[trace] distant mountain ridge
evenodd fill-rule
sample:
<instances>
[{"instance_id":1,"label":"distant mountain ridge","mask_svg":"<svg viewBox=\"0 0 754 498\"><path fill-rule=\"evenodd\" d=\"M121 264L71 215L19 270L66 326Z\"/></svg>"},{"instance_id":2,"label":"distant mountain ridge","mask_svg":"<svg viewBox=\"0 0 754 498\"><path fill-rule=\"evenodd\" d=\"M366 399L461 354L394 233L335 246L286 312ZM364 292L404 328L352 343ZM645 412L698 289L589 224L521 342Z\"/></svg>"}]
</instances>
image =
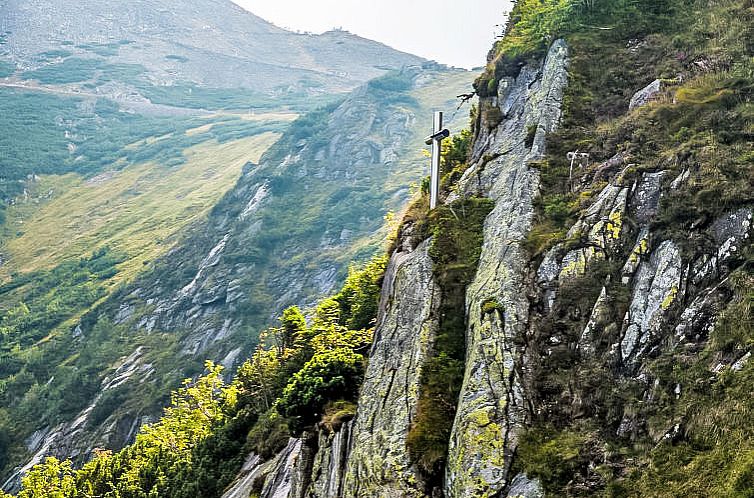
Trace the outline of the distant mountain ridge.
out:
<instances>
[{"instance_id":1,"label":"distant mountain ridge","mask_svg":"<svg viewBox=\"0 0 754 498\"><path fill-rule=\"evenodd\" d=\"M176 0L137 0L125 2L85 0L74 2L59 0L8 0L0 6L0 57L10 59L22 72L70 59L96 59L104 57L111 63L131 65L126 77L117 73L112 79L135 86L134 80L159 87L169 87L177 84L224 88L245 88L268 95L281 96L295 91L315 95L345 92L388 71L425 63L423 59L343 31L332 31L319 35L293 33L278 27L245 10L228 0L197 0L189 3ZM139 65L144 70L138 75Z\"/></svg>"}]
</instances>

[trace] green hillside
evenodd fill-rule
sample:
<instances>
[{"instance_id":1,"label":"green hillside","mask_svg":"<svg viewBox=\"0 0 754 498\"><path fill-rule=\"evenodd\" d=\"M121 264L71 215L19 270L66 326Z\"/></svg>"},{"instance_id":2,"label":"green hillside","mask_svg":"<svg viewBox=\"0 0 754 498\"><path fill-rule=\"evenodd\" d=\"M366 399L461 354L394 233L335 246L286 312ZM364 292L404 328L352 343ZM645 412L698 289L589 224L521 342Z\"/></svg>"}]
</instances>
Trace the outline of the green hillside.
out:
<instances>
[{"instance_id":1,"label":"green hillside","mask_svg":"<svg viewBox=\"0 0 754 498\"><path fill-rule=\"evenodd\" d=\"M106 104L44 95L50 112L38 121L24 120L25 98L12 97L16 126L49 145L18 152L40 164L39 179L20 168L8 179L0 277L0 465L7 473L31 455L17 498L121 498L242 496L246 498L503 497L754 497L754 252L751 235L754 192L754 8L750 0L517 0L474 88L480 102L471 109L469 131L457 133L443 145L441 205L430 213L421 149L426 126L409 124L439 107L447 109L469 75L428 65L387 73L334 102L296 117L280 112L255 117L233 112L162 118L124 115ZM76 67L67 78L43 69L35 78L63 83L90 77L102 68L66 59ZM180 85L153 97L190 108L196 95ZM383 411L395 387L402 411ZM357 455L352 448L376 440L374 454ZM563 99L545 93L561 74ZM197 92L204 102L223 102L226 96ZM406 413L405 420L381 420L383 413ZM104 449L92 449L101 441L119 441ZM562 54L561 67L547 59ZM387 346L388 358L374 354Z\"/></svg>"},{"instance_id":2,"label":"green hillside","mask_svg":"<svg viewBox=\"0 0 754 498\"><path fill-rule=\"evenodd\" d=\"M269 294L286 292L271 280L290 266L297 276L313 275L320 260L337 269L332 282L342 282L351 259L365 260L382 246L384 216L403 205L425 162L419 145L425 132L418 126L407 126L406 116L426 115L435 104L454 105L443 88L463 89L471 82L468 73L428 69L438 79L415 90L413 79L423 71L385 77L347 97L345 103L298 116L286 110L264 113L204 112L163 116L125 112L110 100L25 89L6 89L4 118L14 131L0 140L11 153L6 160L4 224L0 227L0 287L3 340L0 349L0 428L6 472L35 454L20 443L36 432L71 433L72 443L86 450L89 438L120 448L132 436L120 426L157 413L181 378L199 373L205 356L221 359L236 348L252 349L277 306ZM228 219L236 222L244 238L233 239L219 269L229 261L256 269L245 283L245 306L230 308L227 317L240 317L244 324L210 349L188 354L186 342L206 325L185 325L176 307L176 323L145 327L158 304L171 302L193 278L198 267L228 230ZM291 184L297 173L279 169L287 155L300 149L302 140L312 144L300 165L312 167L329 139L349 133L335 110L357 108L391 117L402 157L385 168L378 157L356 167L347 155L327 160L327 168L355 177L349 185L316 178L306 179L309 201L302 204ZM149 382L136 378L101 396L109 375L135 352ZM248 201L248 184L259 181L274 181L270 203L249 219L241 215ZM323 232L354 233L331 250L314 251ZM379 121L363 140L378 145L388 140ZM299 295L288 297L294 303L323 293L318 287L308 287ZM261 219L267 230L249 238L244 230ZM199 283L216 283L211 276ZM86 424L73 424L82 416Z\"/></svg>"}]
</instances>

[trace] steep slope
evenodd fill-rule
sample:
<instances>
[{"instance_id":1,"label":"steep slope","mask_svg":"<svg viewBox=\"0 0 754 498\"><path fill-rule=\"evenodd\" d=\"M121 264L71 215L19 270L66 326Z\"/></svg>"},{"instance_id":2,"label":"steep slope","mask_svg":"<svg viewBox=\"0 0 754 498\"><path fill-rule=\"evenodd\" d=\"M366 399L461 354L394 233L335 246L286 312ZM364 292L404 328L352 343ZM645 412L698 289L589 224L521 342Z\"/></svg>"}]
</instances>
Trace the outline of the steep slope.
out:
<instances>
[{"instance_id":1,"label":"steep slope","mask_svg":"<svg viewBox=\"0 0 754 498\"><path fill-rule=\"evenodd\" d=\"M155 274L141 283L133 301L123 301L122 306L142 306L145 301L153 304L141 324L167 330L186 329L196 335L195 344L186 348L195 353L207 348L199 344L222 327L228 334L269 323L288 304L309 305L334 290L349 262L371 256L386 236L382 229L386 214L401 209L409 197L409 185L426 166L421 143L426 127L418 120L440 101L446 109L455 104L437 91L459 93L468 83L466 73L421 72L412 70L374 81L350 95L341 105L313 113L296 122L288 133L215 209L207 225L200 227L184 246L173 253L165 266L156 269ZM424 93L422 100L413 97Z\"/></svg>"},{"instance_id":2,"label":"steep slope","mask_svg":"<svg viewBox=\"0 0 754 498\"><path fill-rule=\"evenodd\" d=\"M42 330L49 337L29 337L20 326L13 329L12 340L24 342L22 350L8 350L7 404L9 433L20 439L34 433L27 446L37 464L45 454L85 457L93 447L119 448L133 437L137 428L165 402L164 393L182 377L199 372L204 358L214 358L230 368L251 352L261 330L285 307L296 303L306 307L334 289L345 276L349 263L370 257L383 244L385 215L405 205L411 184L427 166L421 152L426 128L420 119L437 106L450 110L470 82L468 73L429 66L387 76L359 88L339 104L300 117L258 163L224 163L222 174L243 173L237 184L209 213L192 209L192 218L168 216L173 235L182 226L189 227L184 233L150 243L140 239L165 232L158 218L172 208L159 196L171 193L172 180L201 171L203 182L211 189L212 172L199 169L201 162L227 160L229 156L205 156L194 168L192 159L159 182L151 181L145 193L146 172L130 167L93 185L71 185L69 193L48 201L23 225L30 231L5 245L16 262L37 265L53 257L67 258L96 240L114 257L117 270L107 274L103 287L76 314L50 317ZM102 191L114 194L96 208L97 216L82 226L50 227L49 219L69 199L97 203ZM140 202L150 202L158 209L146 219L112 218L121 197L130 204L134 187L141 189ZM31 300L36 288L27 286L34 278L26 277L27 287L12 285L0 290L12 306L29 305L34 318L42 304ZM27 254L20 253L45 234L64 233L73 229L78 236ZM49 402L42 417L28 418L40 390ZM249 158L251 138L232 142L242 158ZM45 357L47 365L36 373L28 371L36 357ZM194 207L202 189L192 188L185 202ZM122 254L129 249L143 251L124 261ZM173 203L184 203L179 182ZM52 383L43 387L36 382L53 377ZM64 363L71 373L60 374ZM17 459L26 453L16 448Z\"/></svg>"},{"instance_id":3,"label":"steep slope","mask_svg":"<svg viewBox=\"0 0 754 498\"><path fill-rule=\"evenodd\" d=\"M744 496L751 487L751 400L750 350L752 337L751 56L750 38L751 12L744 2L696 2L694 10L673 1L633 6L611 3L576 9L565 2L519 2L507 37L498 46L488 72L476 83L481 100L467 170L447 192L446 206L460 217L462 199L483 196L496 201L484 224L476 274L468 285L442 277L454 225L438 225L412 210L387 273L379 320L354 422L345 425L329 440L350 439L350 453L320 443L314 461L344 461L323 477L316 473L308 495L293 487L277 487L282 496L326 496L320 489L338 489L336 496ZM424 315L422 305L442 310L456 292L465 288L466 348L460 391L433 378L433 354L445 363L440 376L455 379L440 312ZM446 456L442 455L442 403L458 395ZM423 260L425 223L433 227L433 270L403 262ZM562 33L566 38L544 46L529 30L537 26L546 34ZM433 273L441 297L416 297ZM308 482L303 449L291 481ZM397 278L414 284L398 293L391 283ZM400 404L394 402L395 389L403 389ZM389 320L391 310L405 310ZM543 15L553 24L538 24ZM384 350L401 352L385 358Z\"/></svg>"},{"instance_id":4,"label":"steep slope","mask_svg":"<svg viewBox=\"0 0 754 498\"><path fill-rule=\"evenodd\" d=\"M295 34L282 30L225 0L190 2L114 2L14 1L0 3L0 126L5 132L0 139L0 222L4 219L3 209L19 198L32 175L78 173L90 178L105 171L151 160L173 166L182 161L181 150L209 140L208 127L218 125L219 143L256 134L248 120L269 121L267 131L281 131L276 122L288 120L290 116L269 116L284 109L310 110L331 101L373 78L404 67L421 65L425 60L345 32L331 32L319 36ZM202 135L188 139L180 135L194 128Z\"/></svg>"},{"instance_id":5,"label":"steep slope","mask_svg":"<svg viewBox=\"0 0 754 498\"><path fill-rule=\"evenodd\" d=\"M224 497L336 497L749 496L754 488L754 397L752 289L754 283L752 152L754 145L752 11L750 2L739 0L588 2L521 0L512 12L506 35L491 52L489 67L474 85L481 100L472 114L473 136L456 136L444 155L442 205L429 213L425 190L408 209L387 258L380 258L350 276L339 293L320 302L307 322L297 309L287 309L231 385L213 390L224 398L209 404L225 415L200 418L205 435L194 446L169 449L147 429L139 445L115 455L101 455L75 475L52 461L33 472L29 488L40 482L62 487L61 475L78 479L63 496L77 496L78 489L126 489L131 471L142 472L135 496L215 496L230 479L229 469L241 471L224 492ZM178 391L174 409L203 407L201 392ZM169 410L157 430L164 437L183 434L183 426ZM217 378L212 365L197 386Z\"/></svg>"},{"instance_id":6,"label":"steep slope","mask_svg":"<svg viewBox=\"0 0 754 498\"><path fill-rule=\"evenodd\" d=\"M425 60L345 32L332 32L317 36L294 34L273 26L227 0L167 3L158 1L121 2L13 1L0 4L0 91L2 98L0 126L7 131L0 140L4 153L0 158L0 211L22 192L27 175L78 173L93 176L107 169L122 168L123 148L140 140L161 137L184 128L192 117L196 127L251 116L261 110L310 110L334 100L369 80L404 67L421 65ZM175 149L161 158L165 163L179 160ZM236 123L237 134L244 123ZM219 116L209 111L223 111Z\"/></svg>"},{"instance_id":7,"label":"steep slope","mask_svg":"<svg viewBox=\"0 0 754 498\"><path fill-rule=\"evenodd\" d=\"M225 359L228 364L256 342L259 329L284 303L311 302L343 278L348 261L371 254L385 212L399 208L408 196L404 190L420 171L416 155L406 154L424 133L415 117L448 100L431 81L436 77L460 94L468 84L468 75L429 65L419 58L342 31L317 36L289 33L225 1L175 2L8 2L0 3L0 253L0 466L8 470L35 454L84 455L95 446L120 447L132 438L140 423L159 410L178 378L198 372L205 355ZM352 144L347 145L367 162L358 163L346 154L327 156L335 176L356 175L366 217L360 225L346 227L337 211L355 199L336 197L332 181L314 181L309 187L313 198L332 198L332 209L294 223L274 206L264 212L268 223L293 226L300 234L286 256L252 263L263 249L245 251L249 232L228 241L248 262L240 287L242 308L256 307L256 314L218 305L199 320L186 315L194 296L181 300L179 295L224 236L229 213L248 204L245 182L233 189L240 176L254 182L271 175L283 185L293 172L275 171L276 163L297 149L290 135L269 152L277 155L259 166L260 158L301 113L330 101L336 105L307 119L328 120L327 137L347 135L340 128L358 121L359 112L381 118L359 137L384 154L373 157ZM410 66L406 86L357 92L341 105L348 92L371 79ZM321 241L314 228L329 223L336 232L329 251L309 266L296 252L312 253ZM289 264L285 280L311 280L284 297L270 275ZM210 348L209 337L224 330L215 326L220 312L230 315L223 333L234 335ZM228 283L220 270L198 292ZM126 381L135 374L146 385L131 395ZM415 82L429 91L418 98L409 95ZM391 156L390 147L413 159L401 163ZM140 293L130 283L146 273ZM357 168L375 168L376 175L357 175ZM327 118L334 107L351 116ZM261 271L264 265L266 276L258 282L250 269ZM286 192L278 202L290 203L294 193ZM300 164L321 160L308 153ZM120 417L107 418L120 406ZM237 260L224 271L239 269Z\"/></svg>"}]
</instances>

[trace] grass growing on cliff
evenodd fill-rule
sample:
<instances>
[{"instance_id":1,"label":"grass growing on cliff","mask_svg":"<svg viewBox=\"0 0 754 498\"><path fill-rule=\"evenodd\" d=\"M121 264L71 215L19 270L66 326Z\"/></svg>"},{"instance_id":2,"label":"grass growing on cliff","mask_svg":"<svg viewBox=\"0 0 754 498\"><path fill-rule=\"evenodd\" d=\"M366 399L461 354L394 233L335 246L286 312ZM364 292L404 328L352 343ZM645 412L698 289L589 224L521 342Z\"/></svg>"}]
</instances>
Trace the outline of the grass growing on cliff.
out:
<instances>
[{"instance_id":1,"label":"grass growing on cliff","mask_svg":"<svg viewBox=\"0 0 754 498\"><path fill-rule=\"evenodd\" d=\"M754 278L751 254L749 249L748 264L730 276L725 285L731 296L703 349L699 351L687 347L673 354L665 353L650 364L650 370L661 382L653 394L660 399L647 413L649 430L658 436L666 432L671 436L662 438L630 473L627 478L634 484L629 486L621 479L613 483L617 496L665 496L672 497L695 496L744 497L754 495L754 398L751 391L754 384L754 361L741 361L754 345ZM722 360L732 363L716 373L710 372ZM673 386L682 386L682 396L676 396ZM677 431L672 429L674 423L679 425Z\"/></svg>"},{"instance_id":2,"label":"grass growing on cliff","mask_svg":"<svg viewBox=\"0 0 754 498\"><path fill-rule=\"evenodd\" d=\"M704 236L689 238L688 233L705 228L719 215L752 203L752 82L751 4L740 0L685 2L670 0L655 2L573 2L564 20L558 13L539 32L522 29L543 10L567 6L558 2L518 2L507 37L497 45L493 62L476 86L479 95L493 95L502 76L514 77L527 57L541 55L554 36L566 36L572 54L561 130L549 137L547 158L531 165L541 171L542 195L536 203L536 222L526 244L535 257L561 241L568 248L579 247L579 240L566 240L566 232L606 181L629 187L641 172L669 169L668 182L687 169L691 177L687 184L665 195L653 231L660 240L672 238L683 246L685 258L694 257L711 244ZM649 404L644 386L620 371L606 349L620 339L619 326L626 312L627 292L621 285L619 267L594 267L577 283L576 294L563 288L548 323L541 324L543 336L529 341L545 345L542 352L527 350L543 364L526 366L537 370L533 386L535 425L522 438L515 466L542 480L548 495L568 496L750 496L752 468L750 406L752 383L748 367L716 377L709 374L718 358L736 359L751 348L751 307L737 299L735 326L726 311L704 355L695 350L666 356L653 367L662 387L652 390L651 396L666 396ZM596 362L580 357L574 349L597 294L606 282L612 323L594 344L604 359ZM663 81L664 91L658 100L628 114L629 97L657 77ZM567 151L590 152L591 166L575 172L573 184L569 184ZM640 426L632 436L615 436L625 415L629 421L650 417L649 428ZM618 151L625 159L604 172L599 168ZM678 423L681 433L663 440L664 432ZM674 407L656 414L646 407L654 405ZM679 402L675 400L674 386L685 386ZM730 265L742 264L739 256Z\"/></svg>"},{"instance_id":3,"label":"grass growing on cliff","mask_svg":"<svg viewBox=\"0 0 754 498\"><path fill-rule=\"evenodd\" d=\"M527 245L534 256L563 241L568 248L578 247L579 240L565 240L565 232L606 182L629 187L641 173L668 170L666 186L685 170L690 178L671 191L666 188L652 230L655 240L671 239L681 246L685 263L714 248L707 232L713 220L722 214L752 204L752 85L751 4L740 0L683 2L668 0L657 2L600 2L574 17L575 30L563 30L572 54L561 129L548 138L548 155L542 163L532 164L541 171L543 193L537 204L537 220ZM536 355L542 365L527 365L537 371L533 386L536 416L531 430L522 437L515 467L541 479L547 493L556 496L751 496L754 455L752 447L751 365L714 372L716 364L729 365L749 352L752 344L751 257L739 254L727 263L738 271L718 289L724 301L734 295L709 338L704 334L681 345L659 341L644 369L658 383L651 388L623 369L608 349L620 339L620 326L627 310L627 288L620 284L620 268L599 263L587 270L591 281L578 281L580 296L563 289L541 332L548 336L530 341L539 344L552 335L555 343ZM610 322L593 342L595 357L580 354L575 348L597 294L606 285ZM663 82L663 91L655 101L630 113L627 106L631 95L656 78ZM576 171L573 185L568 184L567 152L578 151L591 153L591 166ZM605 162L618 152L624 157L612 167ZM633 220L625 219L624 227L635 236Z\"/></svg>"},{"instance_id":4,"label":"grass growing on cliff","mask_svg":"<svg viewBox=\"0 0 754 498\"><path fill-rule=\"evenodd\" d=\"M639 37L648 32L670 27L675 20L672 9L675 5L663 0L603 1L581 0L517 0L509 16L504 35L496 44L491 53L492 60L481 77L475 82L475 88L480 97L496 95L499 81L504 77L516 77L523 63L542 57L555 39L562 37L570 39L582 34L603 39L624 40Z\"/></svg>"},{"instance_id":5,"label":"grass growing on cliff","mask_svg":"<svg viewBox=\"0 0 754 498\"><path fill-rule=\"evenodd\" d=\"M431 212L426 222L427 233L432 236L430 255L434 261L433 273L442 293L439 315L439 326L433 352L422 372L421 389L416 418L407 438L409 453L425 475L427 486L438 486L441 482L455 412L465 370L465 336L466 332L465 309L466 286L473 280L482 248L484 221L494 205L492 200L477 198L467 198L448 205L442 205Z\"/></svg>"}]
</instances>

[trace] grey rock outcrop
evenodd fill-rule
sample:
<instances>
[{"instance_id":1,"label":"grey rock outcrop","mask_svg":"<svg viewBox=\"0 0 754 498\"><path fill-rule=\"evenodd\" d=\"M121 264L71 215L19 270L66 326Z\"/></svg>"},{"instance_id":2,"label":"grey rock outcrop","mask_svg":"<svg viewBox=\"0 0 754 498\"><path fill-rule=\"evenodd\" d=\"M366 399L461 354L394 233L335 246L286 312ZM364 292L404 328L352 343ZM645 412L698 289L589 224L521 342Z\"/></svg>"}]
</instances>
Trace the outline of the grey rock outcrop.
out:
<instances>
[{"instance_id":1,"label":"grey rock outcrop","mask_svg":"<svg viewBox=\"0 0 754 498\"><path fill-rule=\"evenodd\" d=\"M531 480L524 474L519 474L512 480L507 494L507 498L544 498L544 491L540 482L538 479Z\"/></svg>"},{"instance_id":2,"label":"grey rock outcrop","mask_svg":"<svg viewBox=\"0 0 754 498\"><path fill-rule=\"evenodd\" d=\"M352 444L353 420L344 423L338 430L333 433L323 430L319 432L318 450L315 456L312 471L312 482L309 494L310 498L339 498L343 496L346 466Z\"/></svg>"},{"instance_id":3,"label":"grey rock outcrop","mask_svg":"<svg viewBox=\"0 0 754 498\"><path fill-rule=\"evenodd\" d=\"M654 98L662 91L662 81L658 79L652 82L644 88L635 93L630 100L629 111L643 106L650 102Z\"/></svg>"},{"instance_id":4,"label":"grey rock outcrop","mask_svg":"<svg viewBox=\"0 0 754 498\"><path fill-rule=\"evenodd\" d=\"M641 355L652 334L658 332L663 323L663 316L674 303L678 295L681 284L682 272L680 252L672 241L663 241L651 255L648 261L641 263L634 279L632 300L625 321L625 330L620 346L621 356L624 361L634 360Z\"/></svg>"},{"instance_id":5,"label":"grey rock outcrop","mask_svg":"<svg viewBox=\"0 0 754 498\"><path fill-rule=\"evenodd\" d=\"M521 246L532 223L534 198L538 190L539 180L537 171L528 166L528 162L540 158L544 152L546 134L554 131L559 122L562 99L567 80L568 49L564 41L556 41L541 66L525 66L517 78L502 79L496 103L504 116L502 123L485 138L482 146L475 150L476 159L461 181L461 191L468 195L485 195L497 202L485 223L482 251L476 276L467 291L467 311L468 317L466 369L450 444L445 487L446 495L453 498L491 496L504 489L509 479L508 471L515 446L516 429L522 421L521 391L514 366L519 352L511 339L522 332L528 320L528 304L524 287L524 277L528 259ZM491 299L501 304L504 311L491 314L482 314L482 306ZM527 129L537 127L531 147L526 147Z\"/></svg>"},{"instance_id":6,"label":"grey rock outcrop","mask_svg":"<svg viewBox=\"0 0 754 498\"><path fill-rule=\"evenodd\" d=\"M252 453L247 458L234 483L227 489L221 498L247 498L254 492L259 492L259 498L305 498L307 473L302 467L306 465L305 461L307 448L301 439L290 438L286 446L282 451L269 461L264 461L257 455Z\"/></svg>"},{"instance_id":7,"label":"grey rock outcrop","mask_svg":"<svg viewBox=\"0 0 754 498\"><path fill-rule=\"evenodd\" d=\"M257 481L263 477L265 468L264 463L259 455L252 453L246 459L235 481L223 495L222 498L248 498L253 491Z\"/></svg>"},{"instance_id":8,"label":"grey rock outcrop","mask_svg":"<svg viewBox=\"0 0 754 498\"><path fill-rule=\"evenodd\" d=\"M353 428L353 446L349 458L343 496L368 498L423 497L422 488L407 452L407 437L416 413L422 369L432 349L438 324L437 308L441 294L432 274L432 261L429 255L429 241L425 241L411 253L396 252L390 262L383 289L382 301L384 309L379 317L364 383L360 392L357 415Z\"/></svg>"},{"instance_id":9,"label":"grey rock outcrop","mask_svg":"<svg viewBox=\"0 0 754 498\"><path fill-rule=\"evenodd\" d=\"M291 439L287 447L271 460L262 463L254 454L249 456L234 484L228 490L222 498L238 498L264 482L260 496L266 498L380 498L424 497L422 485L408 455L406 442L418 401L422 367L432 349L438 324L437 310L441 292L434 279L429 251L430 241L425 241L413 250L396 252L391 258L383 284L377 328L364 383L360 392L357 416L333 432L319 427L317 436L308 440Z\"/></svg>"},{"instance_id":10,"label":"grey rock outcrop","mask_svg":"<svg viewBox=\"0 0 754 498\"><path fill-rule=\"evenodd\" d=\"M580 418L595 408L588 392L571 392L549 376L550 356L565 355L556 362L572 361L636 390L642 403L650 405L660 396L682 397L689 387L677 383L662 387L648 360L677 351L692 355L710 335L732 292L725 282L750 242L753 222L751 206L738 207L714 219L702 217L684 227L662 227L668 213L662 201L691 181L691 170L651 169L646 165L626 164L632 154L609 151L607 160L585 175L581 188L600 186L582 193L580 214L568 231L566 240L545 253L541 262L524 251L523 244L533 224L534 200L539 192L539 172L530 163L544 157L546 135L556 130L567 80L568 50L563 41L554 43L542 65L523 65L518 76L501 80L498 95L483 99L469 166L447 203L464 196L485 196L496 202L483 227L484 240L476 274L466 293L466 366L451 437L444 478L444 496L451 498L512 497L540 498L545 495L542 481L514 471L513 459L526 456L516 453L519 435L550 415ZM432 347L441 292L433 282L427 240L414 250L403 241L403 249L393 255L385 280L375 340L353 427L350 450L342 450L341 436L320 434L311 496L362 497L416 497L428 495L405 447L416 408L422 367ZM673 440L683 434L682 422L648 430L633 406L616 411L612 433L629 441L650 430L655 441ZM740 349L716 359L710 370L712 376L727 369L736 373L746 368L753 352ZM540 393L538 381L554 383L553 393ZM581 451L603 455L598 447L584 447ZM590 467L586 479L601 480ZM687 231L688 240L677 236L678 229ZM573 485L598 486L589 480ZM649 87L645 100L654 98Z\"/></svg>"},{"instance_id":11,"label":"grey rock outcrop","mask_svg":"<svg viewBox=\"0 0 754 498\"><path fill-rule=\"evenodd\" d=\"M306 468L307 464L308 450L301 439L291 438L286 446L270 463L271 470L266 478L260 494L260 498L303 498L307 487L308 473Z\"/></svg>"}]
</instances>

